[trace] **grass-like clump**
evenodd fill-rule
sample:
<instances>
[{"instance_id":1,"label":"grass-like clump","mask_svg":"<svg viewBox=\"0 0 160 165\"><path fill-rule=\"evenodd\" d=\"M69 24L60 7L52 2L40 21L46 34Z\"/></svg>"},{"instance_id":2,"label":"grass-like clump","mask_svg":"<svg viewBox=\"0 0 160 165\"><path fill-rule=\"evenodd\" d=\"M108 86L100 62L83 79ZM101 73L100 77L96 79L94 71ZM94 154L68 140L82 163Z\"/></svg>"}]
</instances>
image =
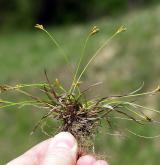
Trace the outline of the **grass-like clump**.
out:
<instances>
[{"instance_id":1,"label":"grass-like clump","mask_svg":"<svg viewBox=\"0 0 160 165\"><path fill-rule=\"evenodd\" d=\"M103 48L107 45L109 41L122 32L126 30L125 26L121 26L110 38L105 41L89 60L82 70L80 72L80 67L85 54L85 50L88 42L91 38L99 32L99 28L95 26L91 29L86 38L80 57L80 58L75 70L71 65L65 53L55 38L41 25L37 24L35 27L45 32L56 46L59 48L69 68L70 72L73 77L72 81L69 88L65 88L61 82L57 79L52 83L49 78L45 69L46 83L28 84L17 84L16 86L4 85L0 85L0 93L4 93L10 91L14 91L26 95L29 99L23 101L17 102L13 102L8 100L0 99L0 108L3 108L15 106L22 107L30 105L35 106L41 109L45 109L46 112L35 126L32 132L33 134L37 128L41 127L43 132L48 135L49 133L43 128L45 121L49 119L54 120L58 120L60 124L57 131L67 131L73 134L78 141L82 149L91 148L94 146L92 142L92 137L98 132L98 128L100 127L103 120L107 121L108 125L111 126L112 124L112 119L117 119L131 120L139 124L145 124L148 122L159 123L149 116L145 114L144 110L155 112L160 114L160 112L154 109L152 109L136 103L137 98L147 95L153 95L160 92L160 88L159 86L152 91L140 92L143 87L144 83L137 89L129 93L121 95L108 96L100 98L95 98L87 99L86 94L96 87L100 83L92 84L85 89L81 90L81 79L84 73L90 64L97 56ZM37 88L47 97L43 98L34 95L27 91L27 88ZM129 130L127 130L131 133L141 137L148 138L155 138L153 137L148 137L141 135L139 135Z\"/></svg>"}]
</instances>

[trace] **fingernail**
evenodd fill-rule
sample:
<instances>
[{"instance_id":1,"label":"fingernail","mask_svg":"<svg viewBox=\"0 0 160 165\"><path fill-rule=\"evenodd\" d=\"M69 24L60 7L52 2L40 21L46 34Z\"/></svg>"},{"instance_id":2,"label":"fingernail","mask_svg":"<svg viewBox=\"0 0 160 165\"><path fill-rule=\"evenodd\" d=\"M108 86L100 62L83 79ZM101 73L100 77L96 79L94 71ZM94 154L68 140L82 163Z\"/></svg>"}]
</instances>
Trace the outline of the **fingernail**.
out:
<instances>
[{"instance_id":1,"label":"fingernail","mask_svg":"<svg viewBox=\"0 0 160 165\"><path fill-rule=\"evenodd\" d=\"M58 134L53 138L53 140L50 145L50 148L56 148L54 147L59 148L63 148L75 151L77 151L77 143L75 138L70 133L66 132L62 132Z\"/></svg>"},{"instance_id":2,"label":"fingernail","mask_svg":"<svg viewBox=\"0 0 160 165\"><path fill-rule=\"evenodd\" d=\"M81 157L80 157L77 162L77 165L87 164L90 165L96 162L96 160L93 156L89 155L85 155Z\"/></svg>"},{"instance_id":3,"label":"fingernail","mask_svg":"<svg viewBox=\"0 0 160 165\"><path fill-rule=\"evenodd\" d=\"M105 161L103 160L99 160L97 161L92 165L107 165L109 164Z\"/></svg>"}]
</instances>

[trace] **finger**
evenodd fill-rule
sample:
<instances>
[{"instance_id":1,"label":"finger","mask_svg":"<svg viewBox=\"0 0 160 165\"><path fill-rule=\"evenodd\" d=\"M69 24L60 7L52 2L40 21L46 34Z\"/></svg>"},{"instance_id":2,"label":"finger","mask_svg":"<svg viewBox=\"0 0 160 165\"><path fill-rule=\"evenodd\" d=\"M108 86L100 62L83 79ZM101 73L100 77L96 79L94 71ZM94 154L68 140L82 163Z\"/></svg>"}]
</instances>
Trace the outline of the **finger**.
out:
<instances>
[{"instance_id":1,"label":"finger","mask_svg":"<svg viewBox=\"0 0 160 165\"><path fill-rule=\"evenodd\" d=\"M76 165L92 165L95 161L96 163L96 160L93 156L89 155L85 155L85 156L80 157L78 160Z\"/></svg>"},{"instance_id":2,"label":"finger","mask_svg":"<svg viewBox=\"0 0 160 165\"><path fill-rule=\"evenodd\" d=\"M48 150L46 151L46 155L43 161L42 165L74 165L76 164L77 154L78 146L76 140L70 133L66 132L61 132L53 138L48 147Z\"/></svg>"},{"instance_id":3,"label":"finger","mask_svg":"<svg viewBox=\"0 0 160 165\"><path fill-rule=\"evenodd\" d=\"M94 163L92 164L94 165L109 165L106 161L102 160L98 160Z\"/></svg>"},{"instance_id":4,"label":"finger","mask_svg":"<svg viewBox=\"0 0 160 165\"><path fill-rule=\"evenodd\" d=\"M15 159L9 162L7 165L17 165L21 164L26 165L30 164L31 165L39 165L39 163L44 157L47 149L50 142L53 138L51 138L49 139L44 141L35 146L26 152L22 155Z\"/></svg>"}]
</instances>

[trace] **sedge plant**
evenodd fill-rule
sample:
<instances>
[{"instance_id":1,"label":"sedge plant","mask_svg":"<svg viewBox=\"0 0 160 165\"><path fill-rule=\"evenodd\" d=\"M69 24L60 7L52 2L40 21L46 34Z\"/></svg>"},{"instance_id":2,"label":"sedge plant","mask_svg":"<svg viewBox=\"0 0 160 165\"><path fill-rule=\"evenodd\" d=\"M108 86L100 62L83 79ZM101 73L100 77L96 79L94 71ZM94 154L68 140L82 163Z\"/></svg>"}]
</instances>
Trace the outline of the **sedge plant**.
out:
<instances>
[{"instance_id":1,"label":"sedge plant","mask_svg":"<svg viewBox=\"0 0 160 165\"><path fill-rule=\"evenodd\" d=\"M107 45L111 40L122 32L126 31L126 27L122 26L109 38L102 44L92 56L82 70L80 72L80 67L84 58L87 44L91 38L99 32L99 28L95 26L90 30L87 36L83 46L79 60L74 73L71 72L73 78L69 88L64 88L62 83L56 78L53 83L51 83L47 74L46 70L44 71L46 79L46 83L28 84L18 84L14 86L6 85L0 85L0 93L6 93L4 92L14 91L25 95L29 98L23 101L17 102L13 102L8 100L0 99L0 108L2 109L15 106L21 108L28 105L37 107L41 109L45 109L45 113L32 130L31 135L35 132L38 127L42 128L43 132L48 135L48 132L44 130L43 125L48 119L61 121L59 123L58 131L67 131L74 135L77 140L82 151L93 147L92 138L96 134L99 127L101 127L101 123L103 120L107 121L108 125L112 125L112 119L116 119L129 120L133 121L138 124L155 123L159 123L147 115L145 114L145 110L160 114L160 111L140 105L135 102L136 99L147 95L154 95L160 92L160 88L159 86L155 89L151 91L141 92L144 84L143 84L137 89L129 93L121 95L108 96L101 98L97 98L87 99L86 96L90 90L90 88L93 88L100 83L98 83L91 85L85 89L81 90L81 79L88 67L99 54L103 48L107 46ZM69 64L70 70L74 70L70 64L67 56L54 36L49 33L42 25L37 24L35 27L41 30L46 33L51 40L57 47L61 52L67 64ZM35 96L26 90L28 88L36 88L42 92L46 96L45 99L43 97ZM149 137L137 134L129 130L127 130L131 133L141 137L148 138L155 138L153 137Z\"/></svg>"}]
</instances>

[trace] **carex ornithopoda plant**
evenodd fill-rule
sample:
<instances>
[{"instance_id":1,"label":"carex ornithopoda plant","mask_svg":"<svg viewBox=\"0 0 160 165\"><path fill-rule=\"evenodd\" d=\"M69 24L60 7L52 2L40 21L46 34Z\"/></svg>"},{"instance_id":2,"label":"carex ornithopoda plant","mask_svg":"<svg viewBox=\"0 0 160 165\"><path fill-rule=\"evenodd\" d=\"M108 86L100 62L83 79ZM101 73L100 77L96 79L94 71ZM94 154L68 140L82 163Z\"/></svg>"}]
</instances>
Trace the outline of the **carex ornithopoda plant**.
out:
<instances>
[{"instance_id":1,"label":"carex ornithopoda plant","mask_svg":"<svg viewBox=\"0 0 160 165\"><path fill-rule=\"evenodd\" d=\"M80 73L80 67L85 54L85 50L88 42L94 35L99 32L99 27L94 26L90 31L87 36L83 46L79 60L75 70L73 74L73 78L71 83L69 89L64 88L62 83L57 79L55 79L54 83L51 83L49 79L46 71L45 70L46 83L28 84L18 84L14 86L6 85L0 85L0 93L2 93L10 91L14 91L28 96L28 100L17 102L13 102L8 100L0 99L0 109L15 106L22 107L30 105L32 106L36 106L40 108L44 108L46 112L35 126L32 132L33 134L38 127L41 128L44 122L49 119L56 120L60 121L60 126L58 127L58 131L67 131L74 135L78 141L82 149L89 148L93 146L92 142L92 138L95 134L102 120L106 120L109 126L112 122L112 118L114 118L114 114L116 114L115 119L124 119L133 121L139 124L144 124L148 122L158 122L153 119L145 114L143 110L151 111L160 114L160 111L140 105L135 102L135 98L147 95L153 95L160 92L160 88L159 86L152 91L140 92L144 84L142 84L139 88L135 90L130 93L122 95L108 96L101 98L86 99L86 93L88 93L90 88L94 88L98 83L91 85L87 88L82 90L80 85L82 84L81 79L84 73L90 64L97 56L100 52L108 43L111 40L122 32L127 29L123 26L122 26L109 38L101 45L89 60ZM65 60L68 65L69 61L65 53L55 38L41 25L37 24L35 27L41 30L47 34L52 41L60 50ZM35 96L27 91L26 88L33 88L36 87L46 95L45 99L38 96ZM42 129L44 133L49 134L43 129ZM144 137L144 136L136 134L137 136ZM148 138L153 138L155 137L145 137ZM129 132L135 134L135 133L131 131Z\"/></svg>"}]
</instances>

